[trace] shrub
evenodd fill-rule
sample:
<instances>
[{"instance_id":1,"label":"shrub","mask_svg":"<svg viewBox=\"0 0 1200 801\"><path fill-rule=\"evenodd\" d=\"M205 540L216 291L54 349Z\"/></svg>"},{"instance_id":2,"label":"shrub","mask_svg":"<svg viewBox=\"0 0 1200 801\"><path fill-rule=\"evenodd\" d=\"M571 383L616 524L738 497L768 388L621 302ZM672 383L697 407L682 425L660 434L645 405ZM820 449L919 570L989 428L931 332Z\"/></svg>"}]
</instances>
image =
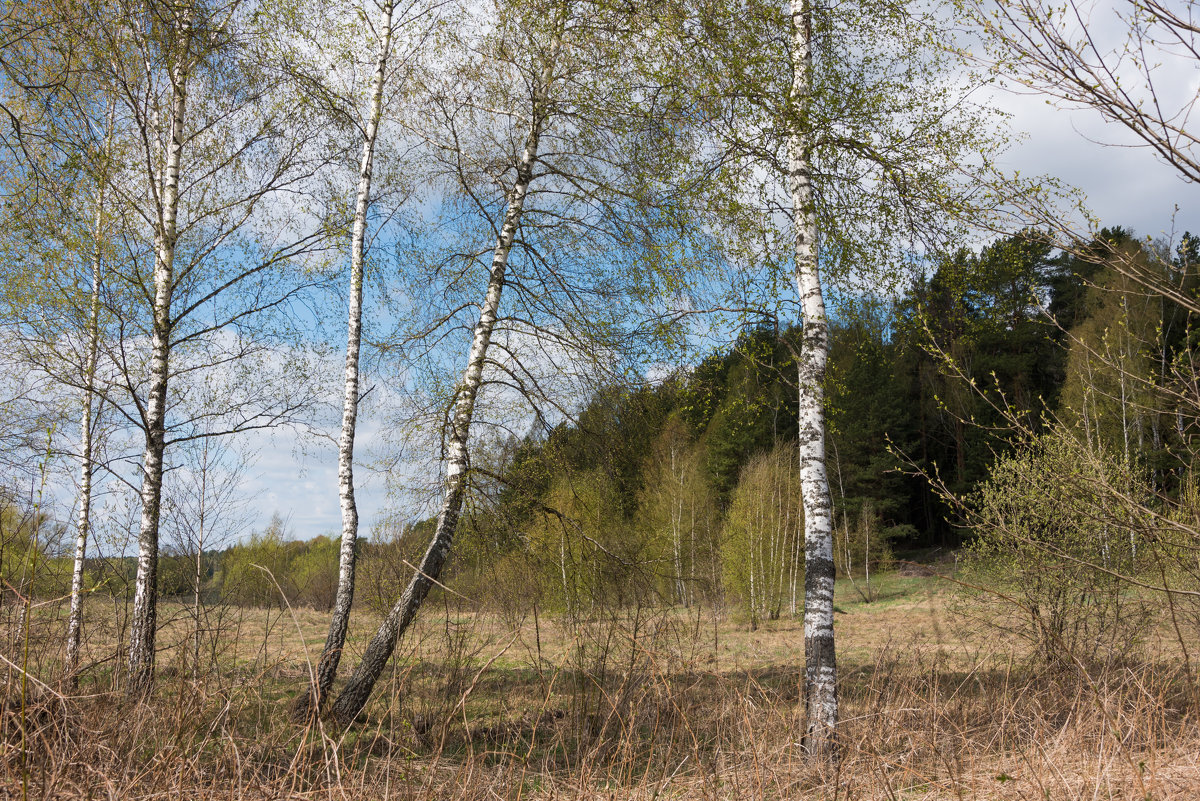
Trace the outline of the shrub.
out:
<instances>
[{"instance_id":1,"label":"shrub","mask_svg":"<svg viewBox=\"0 0 1200 801\"><path fill-rule=\"evenodd\" d=\"M248 542L229 549L223 557L222 599L238 605L262 607L283 606L295 598L295 588L291 574L291 563L295 553L284 541L283 522L276 516L262 533L252 534Z\"/></svg>"},{"instance_id":2,"label":"shrub","mask_svg":"<svg viewBox=\"0 0 1200 801\"><path fill-rule=\"evenodd\" d=\"M1143 625L1145 617L1137 594L1118 576L1133 573L1138 538L1131 499L1144 503L1150 491L1134 478L1134 470L1100 446L1079 441L1067 430L1053 429L996 461L989 478L968 501L974 538L967 549L965 563L967 582L986 589L975 598L991 610L989 621L1031 642L1048 664L1059 664L1110 656L1126 649Z\"/></svg>"},{"instance_id":3,"label":"shrub","mask_svg":"<svg viewBox=\"0 0 1200 801\"><path fill-rule=\"evenodd\" d=\"M872 574L892 567L894 560L891 542L907 535L911 526L882 526L877 504L871 497L862 500L857 517L845 510L840 516L840 524L834 527L834 558L838 577L847 578L862 600L869 603L877 599L877 588L870 583Z\"/></svg>"}]
</instances>

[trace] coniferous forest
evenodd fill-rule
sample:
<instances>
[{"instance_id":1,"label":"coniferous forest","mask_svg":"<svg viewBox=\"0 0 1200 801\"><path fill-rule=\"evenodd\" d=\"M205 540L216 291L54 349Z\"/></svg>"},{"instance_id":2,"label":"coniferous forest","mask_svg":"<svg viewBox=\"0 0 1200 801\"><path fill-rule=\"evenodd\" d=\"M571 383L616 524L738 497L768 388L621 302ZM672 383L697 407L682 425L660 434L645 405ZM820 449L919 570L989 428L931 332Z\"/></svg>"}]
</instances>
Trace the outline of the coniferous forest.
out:
<instances>
[{"instance_id":1,"label":"coniferous forest","mask_svg":"<svg viewBox=\"0 0 1200 801\"><path fill-rule=\"evenodd\" d=\"M1190 799L1200 794L1200 664L1200 239L1189 207L1150 223L1131 185L1124 220L1096 217L1123 202L1020 167L1023 131L1093 120L1078 138L1096 173L1158 170L1189 192L1200 178L1193 112L1200 37L1195 1L746 2L185 0L10 2L0 12L0 595L0 795L13 798L480 799L504 798Z\"/></svg>"}]
</instances>

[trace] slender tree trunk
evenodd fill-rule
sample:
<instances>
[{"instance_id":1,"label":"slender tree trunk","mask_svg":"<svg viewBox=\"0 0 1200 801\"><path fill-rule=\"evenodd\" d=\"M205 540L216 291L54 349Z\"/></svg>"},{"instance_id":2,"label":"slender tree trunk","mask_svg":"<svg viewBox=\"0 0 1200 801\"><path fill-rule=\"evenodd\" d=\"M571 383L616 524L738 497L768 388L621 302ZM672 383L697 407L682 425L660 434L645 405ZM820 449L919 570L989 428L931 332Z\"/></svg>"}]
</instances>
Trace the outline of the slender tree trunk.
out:
<instances>
[{"instance_id":1,"label":"slender tree trunk","mask_svg":"<svg viewBox=\"0 0 1200 801\"><path fill-rule=\"evenodd\" d=\"M153 320L150 367L150 388L144 415L145 448L142 467L142 511L139 536L139 555L130 631L128 691L130 695L144 695L152 688L155 657L158 545L164 459L171 328L171 302L174 285L173 261L175 255L187 85L190 69L191 30L192 18L190 8L182 13L178 35L182 46L171 69L171 122L159 204L160 217L155 239L156 253L153 277Z\"/></svg>"},{"instance_id":2,"label":"slender tree trunk","mask_svg":"<svg viewBox=\"0 0 1200 801\"><path fill-rule=\"evenodd\" d=\"M370 111L365 128L351 244L350 282L348 296L348 331L344 378L344 398L342 428L339 444L339 492L343 526L340 549L338 586L326 641L317 666L315 692L299 695L293 717L304 719L321 708L334 681L347 634L355 587L356 547L359 521L353 479L353 453L359 399L359 371L365 252L374 152L382 109L386 70L392 42L393 5L387 1L382 7L380 21L383 31L373 81Z\"/></svg>"},{"instance_id":3,"label":"slender tree trunk","mask_svg":"<svg viewBox=\"0 0 1200 801\"><path fill-rule=\"evenodd\" d=\"M774 618L777 619L781 616L783 605L786 599L786 580L788 560L788 535L790 520L790 509L785 507L788 496L780 485L779 492L779 502L777 509L783 512L783 526L776 526L778 543L776 551L777 564L776 571L776 587L774 601Z\"/></svg>"},{"instance_id":4,"label":"slender tree trunk","mask_svg":"<svg viewBox=\"0 0 1200 801\"><path fill-rule=\"evenodd\" d=\"M198 682L200 678L201 626L202 613L201 606L201 588L203 576L202 564L203 554L202 546L198 546L195 556L194 587L193 600L194 627L193 638L193 655L192 672L193 680Z\"/></svg>"},{"instance_id":5,"label":"slender tree trunk","mask_svg":"<svg viewBox=\"0 0 1200 801\"><path fill-rule=\"evenodd\" d=\"M77 686L78 653L81 642L83 583L87 541L90 531L90 518L94 464L94 425L99 414L95 389L99 342L99 324L104 195L104 178L98 184L93 230L93 248L91 262L91 297L87 334L87 347L84 376L85 382L83 412L81 424L81 467L79 509L72 578L64 671L72 687ZM105 148L106 158L111 144L111 120Z\"/></svg>"},{"instance_id":6,"label":"slender tree trunk","mask_svg":"<svg viewBox=\"0 0 1200 801\"><path fill-rule=\"evenodd\" d=\"M1156 411L1150 416L1152 446L1156 454L1162 450L1161 417L1160 413ZM1152 489L1156 491L1161 491L1163 482L1161 468L1155 467L1151 472Z\"/></svg>"},{"instance_id":7,"label":"slender tree trunk","mask_svg":"<svg viewBox=\"0 0 1200 801\"><path fill-rule=\"evenodd\" d=\"M205 437L203 444L199 493L199 499L193 592L193 613L194 617L192 674L194 681L199 681L200 676L201 626L202 613L201 600L201 591L203 576L203 559L207 514L207 486L210 466L209 455L209 440Z\"/></svg>"},{"instance_id":8,"label":"slender tree trunk","mask_svg":"<svg viewBox=\"0 0 1200 801\"><path fill-rule=\"evenodd\" d=\"M1124 465L1126 481L1132 477L1133 469L1130 439L1129 401L1127 387L1127 373L1136 355L1133 350L1129 330L1130 321L1127 295L1122 295L1122 317L1120 329L1121 351L1118 365L1120 384ZM1144 453L1140 417L1140 413L1135 412L1134 419L1139 436L1138 453ZM1131 525L1128 533L1132 559L1136 559L1136 535Z\"/></svg>"},{"instance_id":9,"label":"slender tree trunk","mask_svg":"<svg viewBox=\"0 0 1200 801\"><path fill-rule=\"evenodd\" d=\"M1085 354L1084 358L1084 362L1088 375L1087 381L1083 389L1082 407L1083 411L1083 419L1085 430L1085 437L1089 450L1093 444L1091 415L1089 408L1089 400L1092 394L1092 389L1095 385L1092 373L1090 356ZM1098 420L1097 422L1097 432L1098 430Z\"/></svg>"},{"instance_id":10,"label":"slender tree trunk","mask_svg":"<svg viewBox=\"0 0 1200 801\"><path fill-rule=\"evenodd\" d=\"M756 573L755 552L755 534L752 525L747 530L747 537L750 613L750 630L754 632L757 628L757 602L755 577Z\"/></svg>"},{"instance_id":11,"label":"slender tree trunk","mask_svg":"<svg viewBox=\"0 0 1200 801\"><path fill-rule=\"evenodd\" d=\"M697 568L696 553L696 528L697 524L695 512L695 496L690 493L689 510L690 519L689 532L689 546L688 579L685 585L685 608L690 608L693 604L696 591Z\"/></svg>"},{"instance_id":12,"label":"slender tree trunk","mask_svg":"<svg viewBox=\"0 0 1200 801\"><path fill-rule=\"evenodd\" d=\"M873 600L870 582L869 551L870 543L870 537L871 529L867 528L864 532L864 559L863 563L864 571L864 582L866 587L867 599L869 601Z\"/></svg>"},{"instance_id":13,"label":"slender tree trunk","mask_svg":"<svg viewBox=\"0 0 1200 801\"><path fill-rule=\"evenodd\" d=\"M955 412L953 422L955 449L956 480L960 487L966 483L966 465L965 422L961 413Z\"/></svg>"},{"instance_id":14,"label":"slender tree trunk","mask_svg":"<svg viewBox=\"0 0 1200 801\"><path fill-rule=\"evenodd\" d=\"M789 187L792 198L795 233L796 281L803 313L801 354L798 363L801 490L804 510L805 546L805 601L804 622L806 719L804 747L812 757L833 758L835 743L834 737L838 714L833 617L834 577L831 501L825 462L824 384L829 342L828 328L818 269L817 221L812 183L811 142L806 111L810 101L812 66L812 17L809 0L792 0L792 114L789 142Z\"/></svg>"},{"instance_id":15,"label":"slender tree trunk","mask_svg":"<svg viewBox=\"0 0 1200 801\"><path fill-rule=\"evenodd\" d=\"M676 447L673 443L670 448L670 473L675 485L675 496L671 502L671 534L672 540L675 593L678 602L683 604L684 608L688 607L687 589L684 575L682 537L683 504L684 500L683 495L684 489L683 468L678 465L679 460Z\"/></svg>"},{"instance_id":16,"label":"slender tree trunk","mask_svg":"<svg viewBox=\"0 0 1200 801\"><path fill-rule=\"evenodd\" d=\"M788 563L786 582L784 586L785 597L788 607L789 617L794 619L796 611L797 559L796 549L799 538L790 527L791 523L789 519L789 527L787 531L787 549L786 558Z\"/></svg>"},{"instance_id":17,"label":"slender tree trunk","mask_svg":"<svg viewBox=\"0 0 1200 801\"><path fill-rule=\"evenodd\" d=\"M438 577L450 551L467 485L469 463L468 436L477 395L482 382L484 366L504 287L509 255L522 217L526 195L532 178L543 121L542 104L535 99L531 129L517 167L516 181L509 193L506 215L495 247L487 290L474 331L468 364L457 390L447 436L447 464L442 503L434 535L417 571L369 644L361 662L333 704L331 714L338 725L348 727L366 703L396 644L414 618L422 602Z\"/></svg>"}]
</instances>

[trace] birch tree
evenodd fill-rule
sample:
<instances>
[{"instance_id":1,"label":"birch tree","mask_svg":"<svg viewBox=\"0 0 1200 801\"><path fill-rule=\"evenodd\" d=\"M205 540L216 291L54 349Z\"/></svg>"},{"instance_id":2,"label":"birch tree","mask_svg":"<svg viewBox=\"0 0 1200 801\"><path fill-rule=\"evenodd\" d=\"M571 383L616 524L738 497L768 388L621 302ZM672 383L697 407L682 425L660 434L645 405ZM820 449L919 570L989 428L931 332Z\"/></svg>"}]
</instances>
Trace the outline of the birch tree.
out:
<instances>
[{"instance_id":1,"label":"birch tree","mask_svg":"<svg viewBox=\"0 0 1200 801\"><path fill-rule=\"evenodd\" d=\"M669 590L663 595L688 609L700 598L710 598L717 585L714 564L718 559L714 521L717 516L717 507L705 477L703 449L690 441L685 424L677 415L668 418L660 433L651 444L645 460L645 482L639 498L638 516L646 531L646 537L661 554L657 559L666 566L660 570L669 580Z\"/></svg>"},{"instance_id":2,"label":"birch tree","mask_svg":"<svg viewBox=\"0 0 1200 801\"><path fill-rule=\"evenodd\" d=\"M788 190L791 196L795 246L795 279L801 307L801 346L798 360L800 469L805 538L804 620L806 724L805 746L813 755L824 756L832 750L834 729L838 720L836 660L833 623L834 579L832 502L825 462L824 384L829 352L829 332L818 265L818 223L813 186L814 139L806 123L810 119L813 88L813 18L809 0L792 0L792 81L788 114L791 123L787 128Z\"/></svg>"},{"instance_id":3,"label":"birch tree","mask_svg":"<svg viewBox=\"0 0 1200 801\"><path fill-rule=\"evenodd\" d=\"M245 475L253 460L249 454L235 450L228 438L203 437L175 449L170 480L164 490L164 515L178 554L190 559L192 634L191 673L193 681L202 682L201 658L205 634L211 633L203 592L212 558L206 554L239 539L251 527L250 500L244 493Z\"/></svg>"},{"instance_id":4,"label":"birch tree","mask_svg":"<svg viewBox=\"0 0 1200 801\"><path fill-rule=\"evenodd\" d=\"M524 145L514 166L514 180L505 195L507 205L494 248L488 283L471 340L467 366L455 391L446 439L446 467L444 487L435 532L415 574L371 641L361 661L334 704L333 713L341 725L349 725L365 703L401 635L412 621L447 559L466 491L469 460L467 445L476 400L483 378L484 365L498 313L510 253L520 224L546 118L546 92L554 74L561 32L553 29L547 50L535 56L526 135Z\"/></svg>"},{"instance_id":5,"label":"birch tree","mask_svg":"<svg viewBox=\"0 0 1200 801\"><path fill-rule=\"evenodd\" d=\"M971 81L938 33L941 22L915 4L864 2L825 5L795 0L783 9L758 2L732 9L708 2L678 6L673 62L693 89L690 97L710 123L711 140L705 155L731 179L720 202L727 210L759 219L724 228L732 242L743 242L729 251L744 269L756 264L774 269L762 283L762 294L769 303L777 275L788 272L795 287L802 334L798 359L801 480L805 531L805 748L814 756L829 758L834 754L837 702L833 620L833 521L825 462L824 383L830 345L825 296L832 282L847 288L897 286L916 252L938 252L953 238L956 221L968 219L990 200L973 194L962 179L973 170L985 171L1000 143L988 137L984 115L967 100Z\"/></svg>"},{"instance_id":6,"label":"birch tree","mask_svg":"<svg viewBox=\"0 0 1200 801\"><path fill-rule=\"evenodd\" d=\"M143 437L142 458L137 469L141 503L138 564L130 631L128 691L141 695L150 689L153 677L156 619L156 583L165 458L170 445L275 424L292 416L308 401L304 388L287 381L272 366L266 343L292 300L314 279L286 274L289 262L311 251L323 236L319 227L302 230L303 215L283 211L284 197L300 195L321 161L306 145L317 133L289 101L278 72L250 61L266 32L255 29L252 8L239 3L218 7L149 4L92 7L76 32L92 54L89 68L98 83L111 87L117 102L114 116L115 138L130 154L110 171L106 184L120 229L112 233L122 247L112 266L120 302L106 310L115 317L113 345L105 355L119 370L119 382L104 393L107 405Z\"/></svg>"},{"instance_id":7,"label":"birch tree","mask_svg":"<svg viewBox=\"0 0 1200 801\"><path fill-rule=\"evenodd\" d=\"M790 600L795 598L796 585L802 571L800 533L803 529L800 495L802 491L795 443L782 442L769 452L752 457L742 469L739 482L733 493L722 542L723 559L729 588L741 593L746 603L751 630L755 630L761 621L778 619Z\"/></svg>"},{"instance_id":8,"label":"birch tree","mask_svg":"<svg viewBox=\"0 0 1200 801\"><path fill-rule=\"evenodd\" d=\"M629 327L634 308L660 293L667 266L646 258L676 222L676 212L648 165L655 142L669 143L672 133L650 108L634 115L638 93L623 62L632 57L624 13L563 0L497 5L475 39L461 45L466 58L431 92L427 107L434 123L425 138L446 190L444 239L424 244L426 250L448 254L430 259L431 280L412 282L410 350L430 354L426 367L433 373L444 367L443 351L425 350L459 327L471 330L466 365L446 397L440 456L444 465L435 533L413 576L369 644L362 661L334 703L331 712L340 725L349 725L362 707L389 657L445 565L471 484L470 436L478 424L481 390L488 385L507 402L524 403L536 420L570 412L562 397L579 397L581 385L597 374L619 376L635 333ZM486 284L479 298L475 272L486 263ZM447 310L429 321L428 308ZM485 251L477 243L485 236L491 240Z\"/></svg>"},{"instance_id":9,"label":"birch tree","mask_svg":"<svg viewBox=\"0 0 1200 801\"><path fill-rule=\"evenodd\" d=\"M345 364L342 427L338 447L338 479L342 527L339 567L338 588L328 634L317 668L316 698L311 701L314 708L319 709L335 675L346 636L354 590L355 553L358 527L358 513L354 495L353 466L354 439L359 399L359 359L361 346L363 283L368 206L371 198L371 181L375 147L382 110L384 86L392 40L393 6L390 0L385 0L379 11L379 52L372 79L370 104L363 129L362 150L351 240L348 299L347 342Z\"/></svg>"},{"instance_id":10,"label":"birch tree","mask_svg":"<svg viewBox=\"0 0 1200 801\"><path fill-rule=\"evenodd\" d=\"M292 714L302 719L321 707L336 675L347 633L355 585L355 568L359 521L354 484L354 446L360 398L360 368L363 322L363 298L371 208L379 192L373 190L378 138L387 100L404 97L405 87L396 85L412 67L413 56L428 30L428 24L411 36L412 47L395 53L395 38L428 12L422 6L385 0L344 15L332 9L318 9L331 18L316 29L325 41L305 41L313 35L297 30L301 46L294 55L293 70L302 75L310 92L335 120L345 124L355 136L359 152L349 246L349 268L347 274L347 340L344 365L341 432L338 442L338 487L342 524L337 591L327 637L317 665L313 692L299 697ZM316 74L311 61L320 69L324 67L326 51L355 50L343 40L373 44L365 106L359 99L360 85L339 86L325 75ZM334 71L347 69L356 80L361 65L334 62ZM368 13L376 15L371 22Z\"/></svg>"},{"instance_id":11,"label":"birch tree","mask_svg":"<svg viewBox=\"0 0 1200 801\"><path fill-rule=\"evenodd\" d=\"M101 170L96 180L91 260L91 287L87 321L85 361L83 369L82 412L80 427L80 478L78 498L78 517L72 574L64 671L74 683L81 637L84 568L91 523L93 479L95 471L96 431L101 408L96 388L100 338L101 287L103 274L105 219L105 188L104 163L110 155L112 143L111 114L101 159Z\"/></svg>"},{"instance_id":12,"label":"birch tree","mask_svg":"<svg viewBox=\"0 0 1200 801\"><path fill-rule=\"evenodd\" d=\"M42 6L10 10L3 18L5 52L0 64L6 79L4 113L8 116L12 135L2 140L11 157L3 174L4 192L10 199L5 208L5 253L8 266L4 291L7 357L22 373L32 368L40 377L39 400L44 404L62 392L74 395L80 400L78 508L64 670L73 683L81 634L83 566L89 534L100 406L97 387L101 333L101 300L107 232L106 207L107 174L113 158L113 92L88 72L88 50L57 41L52 32L73 26L79 19L72 7Z\"/></svg>"}]
</instances>

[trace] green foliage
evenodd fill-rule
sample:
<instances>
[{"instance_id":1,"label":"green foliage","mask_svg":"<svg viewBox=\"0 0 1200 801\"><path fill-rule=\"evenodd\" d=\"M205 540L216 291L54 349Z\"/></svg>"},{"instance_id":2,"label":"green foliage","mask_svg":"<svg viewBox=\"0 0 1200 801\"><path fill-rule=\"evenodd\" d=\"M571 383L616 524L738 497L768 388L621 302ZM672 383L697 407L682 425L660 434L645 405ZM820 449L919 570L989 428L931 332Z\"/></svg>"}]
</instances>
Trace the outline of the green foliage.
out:
<instances>
[{"instance_id":1,"label":"green foliage","mask_svg":"<svg viewBox=\"0 0 1200 801\"><path fill-rule=\"evenodd\" d=\"M718 536L719 514L714 493L707 478L701 447L691 442L686 425L679 415L674 415L664 423L661 434L649 445L635 526L647 544L647 559L655 567L659 595L687 607L700 598L711 600L719 585L719 549Z\"/></svg>"},{"instance_id":2,"label":"green foliage","mask_svg":"<svg viewBox=\"0 0 1200 801\"><path fill-rule=\"evenodd\" d=\"M921 474L936 475L957 494L969 492L986 474L995 455L1009 450L1013 422L1036 431L1042 424L1043 413L1054 406L1062 379L1064 352L1059 342L1061 332L1041 313L1045 298L1052 293L1058 267L1043 236L1028 231L997 240L977 253L962 250L939 262L932 276L918 280L896 307L897 348L893 362L896 390L906 409L889 433L893 449ZM959 532L952 524L953 510L920 482L906 487L909 509L898 514L883 510L894 523L910 523L924 532L935 545L958 545Z\"/></svg>"},{"instance_id":3,"label":"green foliage","mask_svg":"<svg viewBox=\"0 0 1200 801\"><path fill-rule=\"evenodd\" d=\"M262 607L302 605L321 610L331 609L336 594L340 540L325 536L319 536L305 542L286 540L286 529L277 514L264 531L254 533L246 543L236 545L225 551L220 560L221 570L220 588L222 601L245 606ZM194 566L189 558L186 591L190 593Z\"/></svg>"},{"instance_id":4,"label":"green foliage","mask_svg":"<svg viewBox=\"0 0 1200 801\"><path fill-rule=\"evenodd\" d=\"M794 388L796 367L787 346L774 329L763 326L743 333L728 357L730 363L724 374L724 386L704 434L708 468L713 485L719 496L726 499L738 479L740 469L751 454L770 448L779 440L794 438L798 423L797 393Z\"/></svg>"},{"instance_id":5,"label":"green foliage","mask_svg":"<svg viewBox=\"0 0 1200 801\"><path fill-rule=\"evenodd\" d=\"M160 554L157 577L159 595L163 597L172 597L189 596L194 592L195 570L195 563L193 555L167 552Z\"/></svg>"},{"instance_id":6,"label":"green foliage","mask_svg":"<svg viewBox=\"0 0 1200 801\"><path fill-rule=\"evenodd\" d=\"M837 575L847 578L865 602L874 601L877 595L876 589L871 582L871 574L891 568L893 560L891 543L909 533L904 526L885 527L880 524L879 512L873 500L867 498L852 521L850 512L843 512L840 518L840 524L834 528L834 557Z\"/></svg>"},{"instance_id":7,"label":"green foliage","mask_svg":"<svg viewBox=\"0 0 1200 801\"><path fill-rule=\"evenodd\" d=\"M332 609L336 596L338 580L340 539L324 536L318 536L304 544L304 549L293 558L289 567L289 582L296 590L295 600L303 605L324 611Z\"/></svg>"},{"instance_id":8,"label":"green foliage","mask_svg":"<svg viewBox=\"0 0 1200 801\"><path fill-rule=\"evenodd\" d=\"M921 488L898 471L901 462L889 449L893 445L908 454L914 450L918 434L913 406L902 370L902 349L887 337L889 308L862 308L859 315L833 330L830 353L830 366L827 377L828 467L833 498L842 515L855 516L868 501L886 520L907 519L908 495L919 493Z\"/></svg>"},{"instance_id":9,"label":"green foliage","mask_svg":"<svg viewBox=\"0 0 1200 801\"><path fill-rule=\"evenodd\" d=\"M601 471L587 471L575 476L559 478L552 483L544 510L529 532L529 553L533 562L540 566L541 581L548 604L570 616L578 616L597 604L621 605L646 594L646 588L634 579L641 573L636 568L646 561L645 543L623 536L623 519L617 511L621 506L616 484Z\"/></svg>"},{"instance_id":10,"label":"green foliage","mask_svg":"<svg viewBox=\"0 0 1200 801\"><path fill-rule=\"evenodd\" d=\"M8 496L0 494L0 582L0 598L15 592L29 599L58 597L70 590L71 560L56 558L63 532L50 521L45 514L27 508Z\"/></svg>"},{"instance_id":11,"label":"green foliage","mask_svg":"<svg viewBox=\"0 0 1200 801\"><path fill-rule=\"evenodd\" d=\"M243 606L265 607L276 606L283 607L296 594L291 572L291 555L285 539L282 520L276 515L265 531L252 534L248 542L234 546L226 552L222 561L222 599Z\"/></svg>"},{"instance_id":12,"label":"green foliage","mask_svg":"<svg viewBox=\"0 0 1200 801\"><path fill-rule=\"evenodd\" d=\"M1119 655L1146 624L1136 597L1117 575L1136 572L1135 558L1140 537L1135 505L1126 499L1150 497L1147 489L1121 458L1098 445L1079 440L1068 430L1056 427L1026 443L1019 450L998 460L989 478L972 497L972 539L965 560L968 581L984 589L978 598L993 614L991 621L1032 643L1047 663L1058 664ZM1020 612L1012 618L1014 600Z\"/></svg>"},{"instance_id":13,"label":"green foliage","mask_svg":"<svg viewBox=\"0 0 1200 801\"><path fill-rule=\"evenodd\" d=\"M1124 230L1104 231L1093 246L1096 254L1067 260L1067 269L1088 273L1088 285L1068 298L1074 322L1070 335L1060 415L1087 436L1128 460L1143 462L1161 493L1175 495L1178 478L1187 467L1189 447L1184 433L1197 415L1193 396L1196 321L1187 307L1187 298L1195 297L1200 278L1190 252L1195 249L1194 240L1186 233L1173 259L1134 242ZM1150 280L1172 286L1179 299L1146 292L1145 284Z\"/></svg>"},{"instance_id":14,"label":"green foliage","mask_svg":"<svg viewBox=\"0 0 1200 801\"><path fill-rule=\"evenodd\" d=\"M595 585L612 597L629 594L612 588L634 575L662 598L683 603L728 592L745 601L749 596L748 557L738 549L750 547L744 518L753 505L746 466L796 436L796 330L779 330L768 321L745 328L734 344L657 386L598 392L571 423L474 455L480 470L456 548L455 574L472 599L505 598L508 606L521 608L522 587L501 587L507 583L529 584L531 569L547 604L565 609ZM890 546L957 545L961 530L953 514L916 471L939 472L956 489L968 490L986 477L993 458L1012 448L998 409L1014 409L1034 427L1059 395L1066 360L1059 331L1045 321L1038 303L1064 295L1072 286L1042 236L1023 233L998 240L977 252L961 251L897 300L843 298L831 326L831 362L827 379L829 473L839 530L839 568L859 576L886 563ZM605 566L590 573L571 572L595 551ZM756 603L755 617L771 617L776 603ZM616 570L621 558L638 567Z\"/></svg>"},{"instance_id":15,"label":"green foliage","mask_svg":"<svg viewBox=\"0 0 1200 801\"><path fill-rule=\"evenodd\" d=\"M360 541L361 550L356 569L356 602L362 603L380 615L386 614L412 578L414 565L418 564L424 549L428 545L436 524L436 519L427 519L411 524L390 520L376 528L370 541ZM336 571L336 556L333 567Z\"/></svg>"},{"instance_id":16,"label":"green foliage","mask_svg":"<svg viewBox=\"0 0 1200 801\"><path fill-rule=\"evenodd\" d=\"M448 580L466 596L518 620L537 604L548 609L584 614L594 605L651 597L671 603L735 599L756 622L789 611L794 562L780 561L779 520L791 513L798 527L799 497L780 507L781 482L762 466L763 459L782 459L796 433L795 332L764 323L744 329L736 343L656 385L598 391L571 421L473 453L472 484ZM1015 419L1036 434L1056 407L1070 426L1069 402L1080 372L1073 361L1076 350L1103 347L1105 331L1136 331L1150 342L1129 350L1144 365L1157 353L1157 380L1185 398L1181 365L1194 353L1190 316L1170 310L1122 323L1124 288L1105 280L1104 247L1069 258L1054 255L1042 236L1025 231L946 259L897 299L842 298L831 324L827 456L838 531L835 557L840 575L852 577L866 599L875 594L865 575L888 566L891 548L958 545L969 521L932 491L922 472L938 475L958 494L988 485L990 502L1000 503L1032 446L1012 433ZM1185 445L1173 429L1184 412L1148 412L1151 395L1128 395L1130 419L1142 414L1141 429L1130 426L1130 457L1118 475L1149 482L1165 499L1179 496L1187 462ZM406 584L434 521L425 521L364 548L362 597L384 609ZM989 563L997 580L1025 587L1010 548L981 536L969 560L974 567ZM1063 624L1069 592L1037 607L1048 620L1028 627L1094 645L1093 624ZM1185 244L1162 268L1190 287L1195 244ZM1125 460L1119 426L1088 446L1108 460ZM1119 379L1091 384L1110 406L1105 421L1119 414ZM1074 341L1044 318L1044 304L1075 320ZM1025 466L1050 476L1045 453ZM1108 556L1120 559L1120 545L1114 544ZM997 560L981 558L990 546ZM1104 620L1100 610L1086 620Z\"/></svg>"},{"instance_id":17,"label":"green foliage","mask_svg":"<svg viewBox=\"0 0 1200 801\"><path fill-rule=\"evenodd\" d=\"M760 621L778 619L785 611L793 616L802 602L803 566L803 523L797 445L786 441L750 459L743 469L733 495L722 538L722 559L727 590L739 596L753 629Z\"/></svg>"}]
</instances>

